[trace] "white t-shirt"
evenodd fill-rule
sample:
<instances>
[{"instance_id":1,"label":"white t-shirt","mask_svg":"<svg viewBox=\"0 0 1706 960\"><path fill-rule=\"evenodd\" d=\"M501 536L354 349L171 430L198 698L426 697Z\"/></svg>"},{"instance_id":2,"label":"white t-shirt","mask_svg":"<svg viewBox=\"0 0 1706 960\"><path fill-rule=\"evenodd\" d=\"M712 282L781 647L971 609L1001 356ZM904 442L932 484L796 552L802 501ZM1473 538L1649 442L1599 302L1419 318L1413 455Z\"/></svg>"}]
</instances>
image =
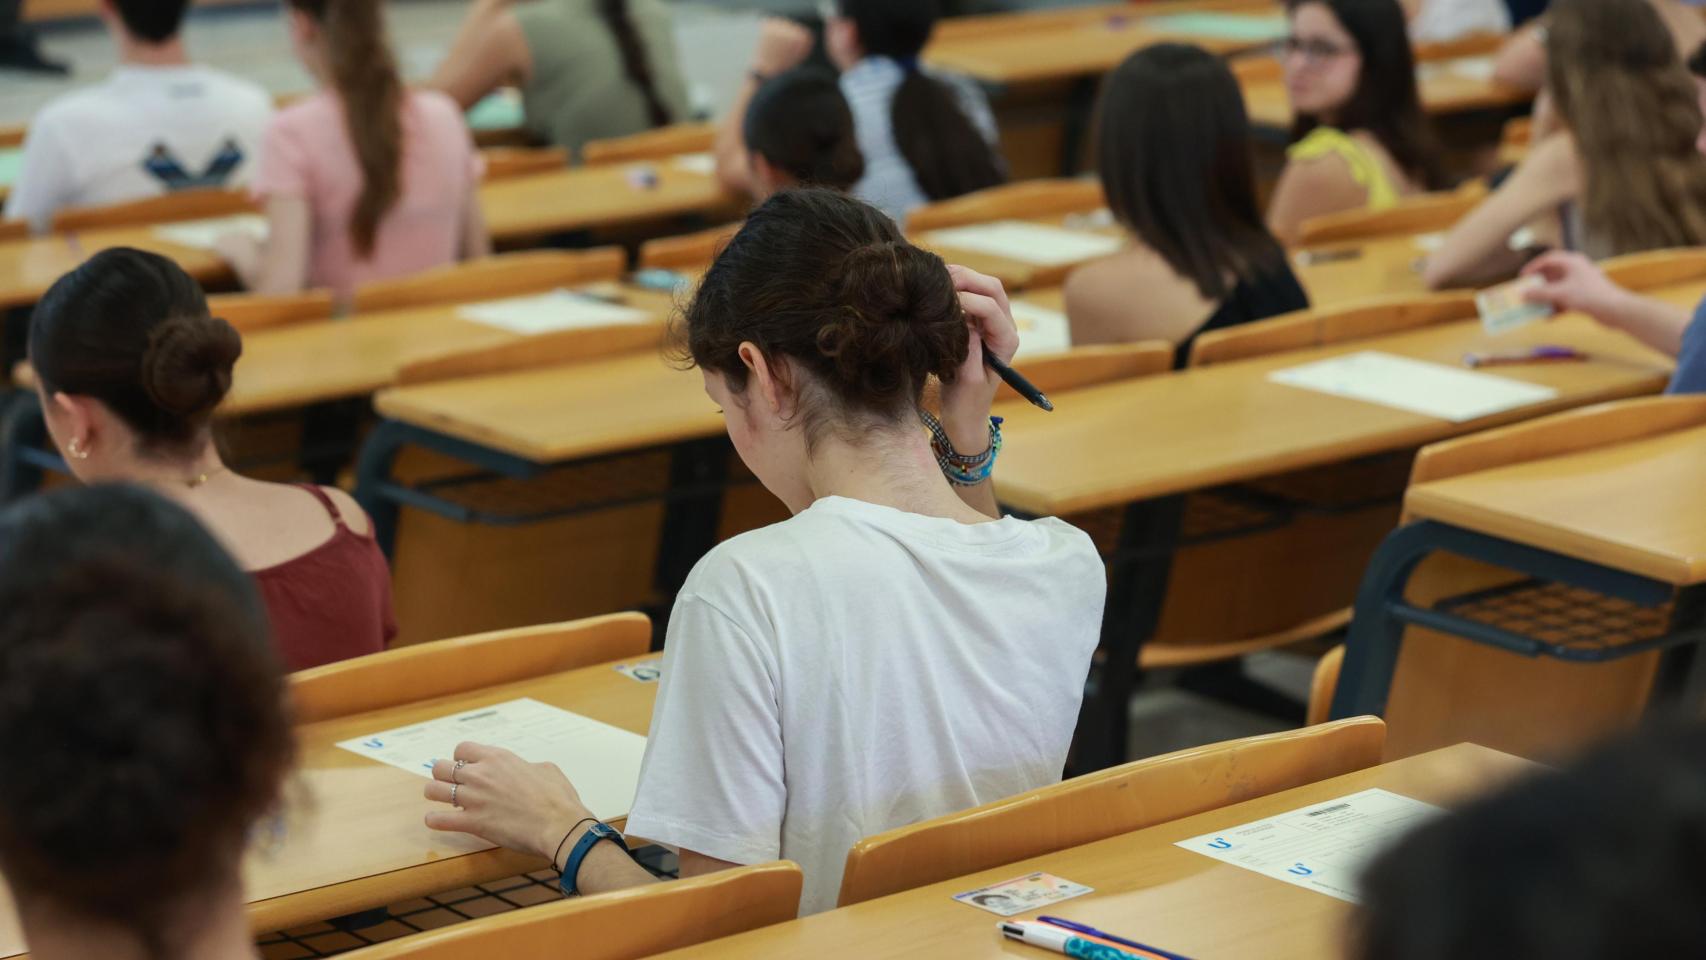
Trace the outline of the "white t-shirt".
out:
<instances>
[{"instance_id":1,"label":"white t-shirt","mask_svg":"<svg viewBox=\"0 0 1706 960\"><path fill-rule=\"evenodd\" d=\"M28 219L39 233L49 229L55 212L67 207L115 203L153 196L181 188L239 186L246 182L272 110L272 99L260 86L214 69L194 65L163 67L121 65L101 84L62 96L41 109L29 127L20 172L6 205L6 217Z\"/></svg>"},{"instance_id":2,"label":"white t-shirt","mask_svg":"<svg viewBox=\"0 0 1706 960\"><path fill-rule=\"evenodd\" d=\"M805 870L802 914L835 906L848 850L863 837L1058 782L1078 716L1086 675L1098 640L1105 593L1105 569L1088 535L1058 520L1004 519L976 525L922 516L834 496L781 523L742 535L717 547L694 568L677 599L669 626L661 683L629 832L741 865L789 858Z\"/></svg>"},{"instance_id":3,"label":"white t-shirt","mask_svg":"<svg viewBox=\"0 0 1706 960\"><path fill-rule=\"evenodd\" d=\"M930 201L894 137L892 101L906 75L902 66L891 58L867 57L840 74L840 87L849 104L855 127L856 140L865 163L863 178L852 187L852 195L877 207L897 221ZM974 82L960 76L930 72L929 77L950 86L962 111L992 147L999 141L996 123L984 93Z\"/></svg>"}]
</instances>

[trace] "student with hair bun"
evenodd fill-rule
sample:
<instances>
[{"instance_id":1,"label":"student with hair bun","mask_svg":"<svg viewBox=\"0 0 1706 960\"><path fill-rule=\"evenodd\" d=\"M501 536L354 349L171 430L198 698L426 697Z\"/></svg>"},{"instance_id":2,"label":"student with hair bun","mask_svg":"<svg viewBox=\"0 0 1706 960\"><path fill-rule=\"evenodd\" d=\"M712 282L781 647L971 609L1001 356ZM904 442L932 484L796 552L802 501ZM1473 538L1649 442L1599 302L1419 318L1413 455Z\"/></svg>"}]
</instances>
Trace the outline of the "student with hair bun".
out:
<instances>
[{"instance_id":1,"label":"student with hair bun","mask_svg":"<svg viewBox=\"0 0 1706 960\"><path fill-rule=\"evenodd\" d=\"M799 67L771 78L759 87L748 104L744 121L744 135L754 195L761 200L785 188L813 186L847 192L863 177L864 168L849 108L833 74L813 67Z\"/></svg>"},{"instance_id":2,"label":"student with hair bun","mask_svg":"<svg viewBox=\"0 0 1706 960\"><path fill-rule=\"evenodd\" d=\"M526 129L541 140L578 152L587 141L628 135L690 119L690 102L677 51L670 4L657 0L476 0L430 84L468 108L502 87L520 88Z\"/></svg>"},{"instance_id":3,"label":"student with hair bun","mask_svg":"<svg viewBox=\"0 0 1706 960\"><path fill-rule=\"evenodd\" d=\"M660 688L629 830L680 849L683 877L779 858L800 862L806 875L803 913L834 906L847 850L861 837L1056 782L1064 765L1101 620L1106 575L1091 539L1058 519L1000 518L989 480L1001 442L989 412L999 381L984 367L984 350L1009 359L1019 341L1002 286L911 245L880 210L829 190L779 192L756 210L710 268L685 316L684 353L700 371L741 458L794 516L720 544L697 564L679 595L669 623ZM590 821L573 788L554 767L531 765L498 748L465 743L435 768L427 796L453 805L428 814L429 827L466 832L555 861L567 889L596 892L650 882L651 876L625 856L608 828ZM920 413L926 382L941 381L939 422Z\"/></svg>"},{"instance_id":4,"label":"student with hair bun","mask_svg":"<svg viewBox=\"0 0 1706 960\"><path fill-rule=\"evenodd\" d=\"M271 230L262 244L242 234L223 237L219 248L251 291L285 293L326 286L346 303L363 283L404 276L491 252L477 193L482 164L459 108L443 93L406 89L386 39L381 0L287 0L287 17L295 52L322 89L278 112L267 129L252 190L265 204Z\"/></svg>"},{"instance_id":5,"label":"student with hair bun","mask_svg":"<svg viewBox=\"0 0 1706 960\"><path fill-rule=\"evenodd\" d=\"M211 416L230 388L232 369L243 347L235 329L210 315L201 288L171 260L134 249L116 248L101 252L56 282L38 303L30 326L29 353L48 430L73 473L83 482L122 481L144 485L176 501L202 520L257 582L271 621L273 638L286 665L295 670L380 650L394 633L388 569L363 512L347 495L336 489L262 482L237 475L224 464L211 438Z\"/></svg>"},{"instance_id":6,"label":"student with hair bun","mask_svg":"<svg viewBox=\"0 0 1706 960\"><path fill-rule=\"evenodd\" d=\"M17 503L0 517L0 739L14 774L0 793L0 862L32 955L39 960L99 958L235 958L255 955L238 868L256 823L276 809L294 748L284 685L252 583L189 512L135 486L67 487Z\"/></svg>"}]
</instances>

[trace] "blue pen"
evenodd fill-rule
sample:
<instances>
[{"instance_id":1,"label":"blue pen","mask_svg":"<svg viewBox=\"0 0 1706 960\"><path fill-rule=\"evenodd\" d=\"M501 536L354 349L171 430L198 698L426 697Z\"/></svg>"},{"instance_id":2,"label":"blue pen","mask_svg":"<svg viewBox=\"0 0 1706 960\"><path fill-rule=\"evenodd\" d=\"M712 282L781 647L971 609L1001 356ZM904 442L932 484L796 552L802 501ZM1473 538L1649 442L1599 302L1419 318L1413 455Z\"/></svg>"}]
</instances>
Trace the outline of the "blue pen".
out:
<instances>
[{"instance_id":1,"label":"blue pen","mask_svg":"<svg viewBox=\"0 0 1706 960\"><path fill-rule=\"evenodd\" d=\"M1044 923L1087 936L1096 937L1107 941L1147 952L1169 960L1191 960L1182 955L1113 935L1087 925L1057 917L1041 916L1037 919Z\"/></svg>"}]
</instances>

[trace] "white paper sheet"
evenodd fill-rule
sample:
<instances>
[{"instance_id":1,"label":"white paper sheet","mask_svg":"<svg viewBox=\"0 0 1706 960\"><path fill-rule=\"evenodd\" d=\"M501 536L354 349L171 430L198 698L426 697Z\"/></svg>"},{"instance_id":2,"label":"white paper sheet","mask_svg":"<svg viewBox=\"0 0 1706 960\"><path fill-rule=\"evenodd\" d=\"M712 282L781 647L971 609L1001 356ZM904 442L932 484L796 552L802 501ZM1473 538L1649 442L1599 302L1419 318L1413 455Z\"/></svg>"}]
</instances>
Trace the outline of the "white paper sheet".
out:
<instances>
[{"instance_id":1,"label":"white paper sheet","mask_svg":"<svg viewBox=\"0 0 1706 960\"><path fill-rule=\"evenodd\" d=\"M532 335L565 330L655 322L655 316L647 311L608 302L573 291L560 289L546 293L466 305L457 311L462 318L524 335Z\"/></svg>"},{"instance_id":2,"label":"white paper sheet","mask_svg":"<svg viewBox=\"0 0 1706 960\"><path fill-rule=\"evenodd\" d=\"M986 253L1026 263L1047 266L1067 265L1111 254L1122 248L1121 237L1073 230L1021 221L999 221L935 231L926 236L925 241L929 246Z\"/></svg>"},{"instance_id":3,"label":"white paper sheet","mask_svg":"<svg viewBox=\"0 0 1706 960\"><path fill-rule=\"evenodd\" d=\"M1554 399L1559 395L1554 388L1374 351L1364 351L1273 372L1268 379L1281 384L1387 406L1459 423Z\"/></svg>"},{"instance_id":4,"label":"white paper sheet","mask_svg":"<svg viewBox=\"0 0 1706 960\"><path fill-rule=\"evenodd\" d=\"M466 740L509 749L530 762L554 762L573 783L590 813L604 820L627 815L633 803L646 740L641 736L529 698L524 698L338 743L338 747L430 779L434 760L452 757L456 746Z\"/></svg>"},{"instance_id":5,"label":"white paper sheet","mask_svg":"<svg viewBox=\"0 0 1706 960\"><path fill-rule=\"evenodd\" d=\"M1020 338L1018 358L1036 357L1065 352L1071 348L1070 328L1067 316L1061 312L1042 307L1022 300L1013 300L1010 305Z\"/></svg>"},{"instance_id":6,"label":"white paper sheet","mask_svg":"<svg viewBox=\"0 0 1706 960\"><path fill-rule=\"evenodd\" d=\"M220 236L233 233L251 236L257 241L264 242L269 232L267 217L259 214L239 214L224 217L164 224L155 227L153 233L160 239L184 246L213 251Z\"/></svg>"},{"instance_id":7,"label":"white paper sheet","mask_svg":"<svg viewBox=\"0 0 1706 960\"><path fill-rule=\"evenodd\" d=\"M1178 842L1177 846L1280 880L1353 903L1360 901L1356 881L1363 867L1385 847L1428 818L1441 814L1441 808L1381 789L1372 789L1291 812Z\"/></svg>"},{"instance_id":8,"label":"white paper sheet","mask_svg":"<svg viewBox=\"0 0 1706 960\"><path fill-rule=\"evenodd\" d=\"M709 153L684 154L675 158L673 164L677 169L702 175L707 177L714 176L716 171L716 161L714 156Z\"/></svg>"}]
</instances>

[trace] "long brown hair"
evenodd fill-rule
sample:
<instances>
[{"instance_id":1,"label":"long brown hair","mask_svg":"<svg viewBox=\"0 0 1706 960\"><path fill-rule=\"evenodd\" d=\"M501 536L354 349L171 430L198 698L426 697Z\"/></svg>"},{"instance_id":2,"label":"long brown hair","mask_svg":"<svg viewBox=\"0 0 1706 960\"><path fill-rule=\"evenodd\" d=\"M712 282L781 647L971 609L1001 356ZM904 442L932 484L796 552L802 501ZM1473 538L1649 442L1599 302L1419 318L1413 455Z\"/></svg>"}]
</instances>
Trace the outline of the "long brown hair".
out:
<instances>
[{"instance_id":1,"label":"long brown hair","mask_svg":"<svg viewBox=\"0 0 1706 960\"><path fill-rule=\"evenodd\" d=\"M356 252L364 258L372 253L379 224L400 198L402 187L402 112L404 88L393 54L386 40L380 0L289 0L292 6L313 18L321 26L328 69L344 108L347 128L362 173L363 187L349 227Z\"/></svg>"},{"instance_id":2,"label":"long brown hair","mask_svg":"<svg viewBox=\"0 0 1706 960\"><path fill-rule=\"evenodd\" d=\"M650 122L653 127L660 127L670 124L674 118L672 112L662 98L642 35L630 12L628 0L599 0L599 11L612 34L629 80L638 88L645 100Z\"/></svg>"},{"instance_id":3,"label":"long brown hair","mask_svg":"<svg viewBox=\"0 0 1706 960\"><path fill-rule=\"evenodd\" d=\"M1683 67L1669 31L1646 0L1558 0L1552 5L1547 45L1549 84L1561 119L1574 136L1585 179L1581 207L1585 228L1615 253L1706 244L1706 160L1695 147L1703 120L1689 75Z\"/></svg>"}]
</instances>

